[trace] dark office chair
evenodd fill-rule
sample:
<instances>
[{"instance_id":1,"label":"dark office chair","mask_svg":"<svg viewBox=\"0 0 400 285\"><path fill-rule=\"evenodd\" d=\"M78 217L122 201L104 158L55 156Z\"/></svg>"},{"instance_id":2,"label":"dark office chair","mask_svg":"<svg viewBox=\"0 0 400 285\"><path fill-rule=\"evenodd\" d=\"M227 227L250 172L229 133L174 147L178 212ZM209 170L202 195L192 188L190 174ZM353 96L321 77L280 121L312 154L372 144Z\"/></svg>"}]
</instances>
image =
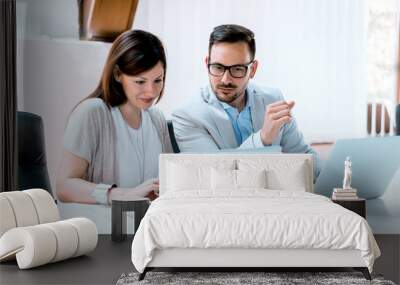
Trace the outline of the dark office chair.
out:
<instances>
[{"instance_id":1,"label":"dark office chair","mask_svg":"<svg viewBox=\"0 0 400 285\"><path fill-rule=\"evenodd\" d=\"M173 125L171 120L167 120L168 129L171 141L172 146L174 153L180 153L179 147L176 141L175 135L174 134Z\"/></svg>"},{"instance_id":2,"label":"dark office chair","mask_svg":"<svg viewBox=\"0 0 400 285\"><path fill-rule=\"evenodd\" d=\"M17 138L18 142L18 184L17 186L18 190L23 190L33 188L41 188L49 192L53 196L52 194L48 172L45 150L45 143L43 123L41 117L31 113L18 111L17 114L17 126L18 134Z\"/></svg>"}]
</instances>

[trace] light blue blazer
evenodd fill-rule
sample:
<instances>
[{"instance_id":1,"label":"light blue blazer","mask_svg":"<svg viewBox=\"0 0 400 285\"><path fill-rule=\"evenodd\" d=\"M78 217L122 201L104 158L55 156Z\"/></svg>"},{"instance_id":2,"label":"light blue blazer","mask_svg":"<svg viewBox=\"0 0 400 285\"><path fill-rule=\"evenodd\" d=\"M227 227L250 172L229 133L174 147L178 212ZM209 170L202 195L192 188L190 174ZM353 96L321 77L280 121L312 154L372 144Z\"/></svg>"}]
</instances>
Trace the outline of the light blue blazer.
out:
<instances>
[{"instance_id":1,"label":"light blue blazer","mask_svg":"<svg viewBox=\"0 0 400 285\"><path fill-rule=\"evenodd\" d=\"M200 94L191 98L184 106L176 110L172 115L173 124L176 138L181 152L214 152L223 149L237 149L242 150L260 148L280 147L282 152L287 153L309 153L314 155L314 173L316 178L320 171L320 162L318 156L315 152L309 145L305 143L302 133L300 132L294 119L290 122L281 127L279 134L273 142L271 146L263 146L261 141L260 134L264 119L264 113L267 105L280 100L284 100L283 96L278 89L260 87L254 84L250 83L246 89L249 101L251 99L251 112L253 128L253 134L249 137L240 145L238 145L230 119L209 85L201 90Z\"/></svg>"}]
</instances>

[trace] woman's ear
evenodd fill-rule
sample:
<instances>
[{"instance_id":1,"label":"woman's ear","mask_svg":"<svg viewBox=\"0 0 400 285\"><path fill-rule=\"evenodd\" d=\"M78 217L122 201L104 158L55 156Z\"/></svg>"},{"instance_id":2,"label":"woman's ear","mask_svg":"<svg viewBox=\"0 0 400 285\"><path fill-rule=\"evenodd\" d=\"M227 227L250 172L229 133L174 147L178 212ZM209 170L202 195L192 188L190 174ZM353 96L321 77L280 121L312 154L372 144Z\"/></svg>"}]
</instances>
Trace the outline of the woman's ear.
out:
<instances>
[{"instance_id":1,"label":"woman's ear","mask_svg":"<svg viewBox=\"0 0 400 285\"><path fill-rule=\"evenodd\" d=\"M113 75L115 80L120 83L121 81L121 72L118 66L119 65L115 65L113 71Z\"/></svg>"}]
</instances>

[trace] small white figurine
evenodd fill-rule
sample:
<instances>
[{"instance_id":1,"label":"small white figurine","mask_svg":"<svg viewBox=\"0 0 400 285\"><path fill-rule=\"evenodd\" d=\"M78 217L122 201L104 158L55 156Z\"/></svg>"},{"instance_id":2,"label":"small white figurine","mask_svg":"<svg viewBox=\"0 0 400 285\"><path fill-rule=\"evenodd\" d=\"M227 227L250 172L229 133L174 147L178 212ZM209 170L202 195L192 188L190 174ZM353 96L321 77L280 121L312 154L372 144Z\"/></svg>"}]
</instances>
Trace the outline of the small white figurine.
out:
<instances>
[{"instance_id":1,"label":"small white figurine","mask_svg":"<svg viewBox=\"0 0 400 285\"><path fill-rule=\"evenodd\" d=\"M344 163L345 167L344 173L343 188L344 189L352 189L351 185L352 175L352 163L350 159L350 157L346 157L346 159Z\"/></svg>"}]
</instances>

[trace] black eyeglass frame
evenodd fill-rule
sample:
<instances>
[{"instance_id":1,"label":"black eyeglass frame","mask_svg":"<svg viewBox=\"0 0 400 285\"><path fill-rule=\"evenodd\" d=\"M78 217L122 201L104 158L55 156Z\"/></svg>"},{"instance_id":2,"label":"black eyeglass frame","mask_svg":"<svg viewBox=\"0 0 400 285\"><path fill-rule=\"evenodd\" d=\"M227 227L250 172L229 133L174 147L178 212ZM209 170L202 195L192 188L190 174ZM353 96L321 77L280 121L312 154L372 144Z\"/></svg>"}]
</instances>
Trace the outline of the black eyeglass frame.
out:
<instances>
[{"instance_id":1,"label":"black eyeglass frame","mask_svg":"<svg viewBox=\"0 0 400 285\"><path fill-rule=\"evenodd\" d=\"M240 64L228 66L218 63L211 63L207 64L208 69L208 73L213 76L217 77L221 77L225 74L226 70L229 70L229 74L234 78L244 78L247 74L249 67L253 62L254 64L255 58L248 63L246 64ZM233 67L244 67L246 70L243 76L237 77L239 76L234 76L232 73L231 68L235 68ZM225 69L224 70L220 75L216 75L212 73L211 74L210 67L213 66L219 66Z\"/></svg>"}]
</instances>

